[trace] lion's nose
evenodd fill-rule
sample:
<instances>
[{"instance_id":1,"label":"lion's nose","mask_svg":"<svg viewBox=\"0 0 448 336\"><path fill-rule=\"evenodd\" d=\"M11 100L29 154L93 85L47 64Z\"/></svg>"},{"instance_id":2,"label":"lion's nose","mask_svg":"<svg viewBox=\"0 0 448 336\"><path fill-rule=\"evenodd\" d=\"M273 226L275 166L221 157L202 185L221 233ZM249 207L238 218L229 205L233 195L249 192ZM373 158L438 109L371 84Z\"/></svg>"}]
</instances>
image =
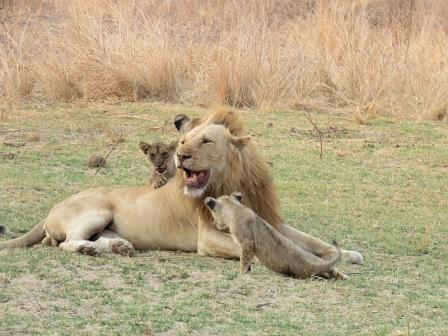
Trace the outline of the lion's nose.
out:
<instances>
[{"instance_id":1,"label":"lion's nose","mask_svg":"<svg viewBox=\"0 0 448 336\"><path fill-rule=\"evenodd\" d=\"M182 165L183 161L184 161L192 157L191 155L183 155L178 153L177 156L180 164Z\"/></svg>"}]
</instances>

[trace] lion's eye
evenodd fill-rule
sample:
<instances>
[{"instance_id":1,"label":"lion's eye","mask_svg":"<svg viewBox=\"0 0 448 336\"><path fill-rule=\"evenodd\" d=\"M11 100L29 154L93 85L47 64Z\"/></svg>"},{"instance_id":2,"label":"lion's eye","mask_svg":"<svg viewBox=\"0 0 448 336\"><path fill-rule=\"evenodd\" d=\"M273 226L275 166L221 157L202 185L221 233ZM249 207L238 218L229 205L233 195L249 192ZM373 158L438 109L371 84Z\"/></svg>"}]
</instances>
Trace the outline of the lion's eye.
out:
<instances>
[{"instance_id":1,"label":"lion's eye","mask_svg":"<svg viewBox=\"0 0 448 336\"><path fill-rule=\"evenodd\" d=\"M151 158L154 158L155 156L154 152L153 154L152 152L150 155Z\"/></svg>"},{"instance_id":2,"label":"lion's eye","mask_svg":"<svg viewBox=\"0 0 448 336\"><path fill-rule=\"evenodd\" d=\"M213 141L209 139L205 138L203 140L202 138L202 143L206 144L207 143L212 143Z\"/></svg>"}]
</instances>

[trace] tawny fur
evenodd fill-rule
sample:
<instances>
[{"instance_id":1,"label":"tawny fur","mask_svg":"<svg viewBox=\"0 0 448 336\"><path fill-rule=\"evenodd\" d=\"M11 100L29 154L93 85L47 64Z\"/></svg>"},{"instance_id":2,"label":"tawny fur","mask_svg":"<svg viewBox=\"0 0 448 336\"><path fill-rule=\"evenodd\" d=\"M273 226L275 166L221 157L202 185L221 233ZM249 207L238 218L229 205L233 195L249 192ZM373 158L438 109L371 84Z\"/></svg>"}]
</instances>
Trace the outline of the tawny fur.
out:
<instances>
[{"instance_id":1,"label":"tawny fur","mask_svg":"<svg viewBox=\"0 0 448 336\"><path fill-rule=\"evenodd\" d=\"M333 266L340 261L341 255L340 249L337 247L337 255L330 260L326 261L306 251L281 234L263 219L258 216L250 209L244 206L240 203L241 197L239 194L230 196L222 196L217 199L209 197L205 199L205 203L209 208L211 213L218 228L222 230L229 229L233 239L237 242L241 249L240 264L240 271L243 273L250 271L253 258L256 256L263 265L276 272L300 278L307 278L313 275L317 275L323 277L329 277L333 270Z\"/></svg>"},{"instance_id":2,"label":"tawny fur","mask_svg":"<svg viewBox=\"0 0 448 336\"><path fill-rule=\"evenodd\" d=\"M170 179L175 176L176 172L176 168L174 162L174 153L177 146L177 141L170 142L172 143L156 142L151 144L144 142L140 142L139 145L140 148L145 155L152 164L154 168L149 182L155 189L159 188L165 185L168 181Z\"/></svg>"}]
</instances>

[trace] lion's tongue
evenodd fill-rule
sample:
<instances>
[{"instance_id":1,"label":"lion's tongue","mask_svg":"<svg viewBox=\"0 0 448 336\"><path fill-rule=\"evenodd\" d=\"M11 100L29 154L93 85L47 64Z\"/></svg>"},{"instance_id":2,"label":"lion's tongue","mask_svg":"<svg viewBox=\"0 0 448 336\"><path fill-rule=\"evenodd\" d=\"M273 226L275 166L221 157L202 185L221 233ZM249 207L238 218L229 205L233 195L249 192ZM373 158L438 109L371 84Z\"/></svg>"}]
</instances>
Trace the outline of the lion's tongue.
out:
<instances>
[{"instance_id":1,"label":"lion's tongue","mask_svg":"<svg viewBox=\"0 0 448 336\"><path fill-rule=\"evenodd\" d=\"M204 186L206 184L208 176L207 171L203 171L195 172L191 171L191 176L187 178L186 183L187 186L189 187L200 188Z\"/></svg>"}]
</instances>

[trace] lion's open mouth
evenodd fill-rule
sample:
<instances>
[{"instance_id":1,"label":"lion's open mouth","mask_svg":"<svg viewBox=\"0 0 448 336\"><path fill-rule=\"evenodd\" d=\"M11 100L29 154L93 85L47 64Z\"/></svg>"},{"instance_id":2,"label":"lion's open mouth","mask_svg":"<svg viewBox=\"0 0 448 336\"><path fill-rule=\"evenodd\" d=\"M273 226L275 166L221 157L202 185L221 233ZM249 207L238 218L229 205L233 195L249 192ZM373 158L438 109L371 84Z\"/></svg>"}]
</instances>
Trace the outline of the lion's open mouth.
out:
<instances>
[{"instance_id":1,"label":"lion's open mouth","mask_svg":"<svg viewBox=\"0 0 448 336\"><path fill-rule=\"evenodd\" d=\"M207 185L210 173L208 170L197 171L193 171L185 168L183 168L184 174L186 181L185 180L185 185L190 188L195 188L200 189L206 186Z\"/></svg>"}]
</instances>

